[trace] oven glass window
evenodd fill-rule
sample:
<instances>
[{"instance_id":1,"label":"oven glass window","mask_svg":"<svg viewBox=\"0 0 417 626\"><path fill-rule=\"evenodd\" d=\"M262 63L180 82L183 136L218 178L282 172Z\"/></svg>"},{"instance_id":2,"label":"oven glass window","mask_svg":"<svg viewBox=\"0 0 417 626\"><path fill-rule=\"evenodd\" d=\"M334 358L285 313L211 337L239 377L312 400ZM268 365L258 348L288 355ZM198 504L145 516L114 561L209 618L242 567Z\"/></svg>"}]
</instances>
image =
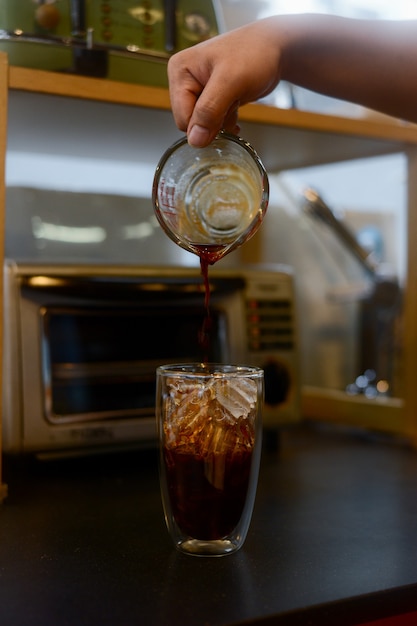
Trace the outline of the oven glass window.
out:
<instances>
[{"instance_id":1,"label":"oven glass window","mask_svg":"<svg viewBox=\"0 0 417 626\"><path fill-rule=\"evenodd\" d=\"M226 320L223 312L214 308L211 312L208 340L202 343L200 339L204 320L201 307L181 309L168 307L162 310L125 309L115 308L85 309L47 308L42 315L43 333L43 373L46 403L46 416L49 421L56 422L86 420L144 415L148 416L154 405L156 367L164 363L201 361L205 359L214 362L224 361L226 354Z\"/></svg>"}]
</instances>

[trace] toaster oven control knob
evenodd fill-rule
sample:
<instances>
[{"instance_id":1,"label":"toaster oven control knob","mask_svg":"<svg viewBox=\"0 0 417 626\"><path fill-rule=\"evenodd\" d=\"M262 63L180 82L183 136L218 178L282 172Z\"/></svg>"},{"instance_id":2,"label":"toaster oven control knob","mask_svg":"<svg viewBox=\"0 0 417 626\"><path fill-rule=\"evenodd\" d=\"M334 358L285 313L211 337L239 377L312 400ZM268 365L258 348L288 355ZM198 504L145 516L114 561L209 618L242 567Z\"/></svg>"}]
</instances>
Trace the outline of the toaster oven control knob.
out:
<instances>
[{"instance_id":1,"label":"toaster oven control knob","mask_svg":"<svg viewBox=\"0 0 417 626\"><path fill-rule=\"evenodd\" d=\"M265 395L265 403L271 406L275 406L283 403L286 401L291 385L291 377L287 366L283 363L276 360L271 360L263 366L264 373Z\"/></svg>"}]
</instances>

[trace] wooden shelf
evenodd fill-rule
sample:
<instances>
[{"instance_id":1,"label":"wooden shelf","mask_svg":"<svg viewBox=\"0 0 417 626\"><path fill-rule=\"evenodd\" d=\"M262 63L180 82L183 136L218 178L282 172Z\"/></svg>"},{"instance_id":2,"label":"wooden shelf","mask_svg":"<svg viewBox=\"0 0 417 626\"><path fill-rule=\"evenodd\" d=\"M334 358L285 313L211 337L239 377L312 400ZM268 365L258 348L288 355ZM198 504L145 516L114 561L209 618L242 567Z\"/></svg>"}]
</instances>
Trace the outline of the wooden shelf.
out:
<instances>
[{"instance_id":1,"label":"wooden shelf","mask_svg":"<svg viewBox=\"0 0 417 626\"><path fill-rule=\"evenodd\" d=\"M402 398L386 398L368 399L363 396L349 396L343 391L305 386L302 391L302 413L304 417L315 420L325 420L331 423L344 423L360 428L366 427L371 430L395 433L400 430L407 436L412 436L413 430L406 420L404 402Z\"/></svg>"},{"instance_id":2,"label":"wooden shelf","mask_svg":"<svg viewBox=\"0 0 417 626\"><path fill-rule=\"evenodd\" d=\"M113 103L166 110L171 110L168 89L80 76L11 66L9 70L9 87L12 89ZM305 130L356 136L405 143L417 144L417 125L400 122L392 118L378 115L373 116L371 112L369 116L361 118L349 118L331 115L326 115L293 109L282 109L262 104L250 104L241 108L240 119L245 122L288 127Z\"/></svg>"},{"instance_id":3,"label":"wooden shelf","mask_svg":"<svg viewBox=\"0 0 417 626\"><path fill-rule=\"evenodd\" d=\"M241 108L241 116L242 120L272 125L287 126L292 128L344 135L349 135L380 140L386 140L413 144L417 143L417 125L407 123L403 123L391 118L369 112L369 115L359 118L349 118L332 115L328 115L293 109L281 109L261 104L251 104Z\"/></svg>"},{"instance_id":4,"label":"wooden shelf","mask_svg":"<svg viewBox=\"0 0 417 626\"><path fill-rule=\"evenodd\" d=\"M240 113L242 134L258 151L267 169L271 172L294 168L402 152L412 145L417 145L417 125L406 124L381 116L373 118L345 118L289 109L281 109L261 104L252 104L242 107ZM49 117L51 130L46 139L48 146L54 134L61 143L65 143L65 132L69 135L67 145L74 143L71 134L80 128L79 134L88 132L78 120L97 103L109 106L140 107L143 111L141 116L143 136L142 149L148 149L150 162L156 161L169 144L181 135L175 126L170 110L169 94L167 89L11 66L9 70L9 86L12 98L22 92L32 95L26 99L28 110L35 110L45 117ZM125 113L119 115L115 112L112 118L120 136L129 135L122 127L132 123L136 113L123 123ZM45 144L45 136L39 141L38 133L43 132L39 123L39 129L30 128L27 133L41 146ZM50 102L48 111L48 101L44 96L65 97L67 104ZM157 134L150 135L149 116L156 117ZM67 130L58 124L65 114L68 119ZM54 116L49 114L56 107L62 107L63 114ZM130 154L137 154L137 144L132 144ZM13 109L19 107L13 102L9 115L14 116ZM15 128L21 123L17 119ZM126 145L127 154L130 146Z\"/></svg>"},{"instance_id":5,"label":"wooden shelf","mask_svg":"<svg viewBox=\"0 0 417 626\"><path fill-rule=\"evenodd\" d=\"M96 101L166 110L170 110L169 95L167 89L112 81L67 74L62 74L53 72L10 66L9 71L9 88L23 91L68 97L86 99Z\"/></svg>"}]
</instances>

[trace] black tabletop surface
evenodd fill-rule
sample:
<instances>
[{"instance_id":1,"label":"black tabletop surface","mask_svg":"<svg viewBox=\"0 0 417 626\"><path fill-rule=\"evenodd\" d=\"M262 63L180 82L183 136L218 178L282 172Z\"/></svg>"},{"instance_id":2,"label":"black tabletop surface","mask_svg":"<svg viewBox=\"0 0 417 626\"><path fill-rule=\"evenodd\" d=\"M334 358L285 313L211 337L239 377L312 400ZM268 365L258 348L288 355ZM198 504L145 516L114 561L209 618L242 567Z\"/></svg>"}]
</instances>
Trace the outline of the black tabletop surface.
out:
<instances>
[{"instance_id":1,"label":"black tabletop surface","mask_svg":"<svg viewBox=\"0 0 417 626\"><path fill-rule=\"evenodd\" d=\"M244 547L236 554L214 559L182 555L172 547L164 523L159 491L156 451L141 451L50 462L5 459L5 478L9 486L9 496L0 508L0 622L1 626L63 625L141 625L218 626L227 624L350 625L384 616L417 610L417 451L401 444L358 433L325 427L303 427L284 432L279 452L263 451L258 493L251 527Z\"/></svg>"}]
</instances>

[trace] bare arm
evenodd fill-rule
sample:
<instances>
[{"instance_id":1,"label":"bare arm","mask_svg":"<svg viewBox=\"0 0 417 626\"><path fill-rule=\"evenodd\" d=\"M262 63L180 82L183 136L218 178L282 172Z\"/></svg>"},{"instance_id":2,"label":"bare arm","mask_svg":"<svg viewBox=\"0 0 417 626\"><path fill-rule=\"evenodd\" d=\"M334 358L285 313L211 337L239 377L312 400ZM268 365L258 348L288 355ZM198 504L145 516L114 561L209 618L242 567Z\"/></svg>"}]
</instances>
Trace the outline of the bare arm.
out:
<instances>
[{"instance_id":1,"label":"bare arm","mask_svg":"<svg viewBox=\"0 0 417 626\"><path fill-rule=\"evenodd\" d=\"M171 103L175 121L181 130L187 131L191 144L203 146L210 142L221 128L236 132L238 107L270 93L282 79L329 96L347 100L413 122L417 122L417 21L392 21L358 20L322 15L286 15L265 19L224 34L174 55L168 65Z\"/></svg>"}]
</instances>

